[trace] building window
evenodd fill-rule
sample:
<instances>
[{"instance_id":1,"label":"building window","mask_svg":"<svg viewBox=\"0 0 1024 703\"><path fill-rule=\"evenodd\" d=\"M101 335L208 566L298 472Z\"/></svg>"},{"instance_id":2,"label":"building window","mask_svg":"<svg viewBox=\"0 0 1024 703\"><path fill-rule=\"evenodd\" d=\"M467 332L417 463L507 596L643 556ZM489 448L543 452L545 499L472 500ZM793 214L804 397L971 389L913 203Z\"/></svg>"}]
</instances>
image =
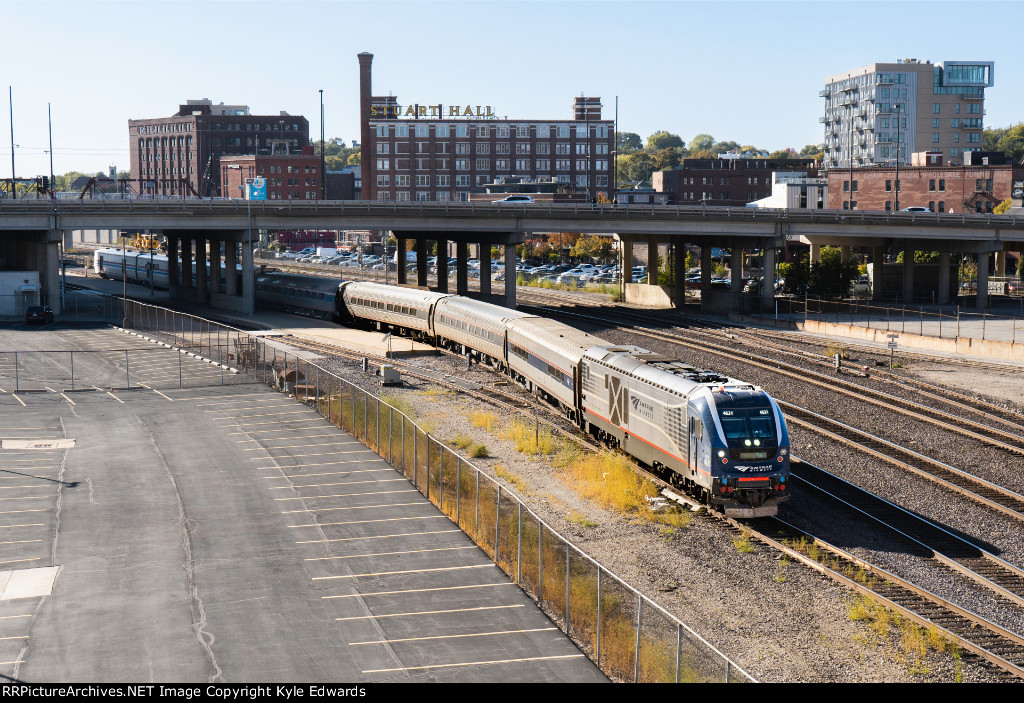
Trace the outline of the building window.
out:
<instances>
[{"instance_id":1,"label":"building window","mask_svg":"<svg viewBox=\"0 0 1024 703\"><path fill-rule=\"evenodd\" d=\"M550 154L550 144L545 142L543 143L536 143L536 154Z\"/></svg>"},{"instance_id":2,"label":"building window","mask_svg":"<svg viewBox=\"0 0 1024 703\"><path fill-rule=\"evenodd\" d=\"M461 171L470 170L470 159L455 159L455 166L456 170Z\"/></svg>"},{"instance_id":3,"label":"building window","mask_svg":"<svg viewBox=\"0 0 1024 703\"><path fill-rule=\"evenodd\" d=\"M410 183L410 175L397 175L395 182L396 187L409 187Z\"/></svg>"},{"instance_id":4,"label":"building window","mask_svg":"<svg viewBox=\"0 0 1024 703\"><path fill-rule=\"evenodd\" d=\"M945 190L945 179L939 179L938 186L938 190L944 192Z\"/></svg>"},{"instance_id":5,"label":"building window","mask_svg":"<svg viewBox=\"0 0 1024 703\"><path fill-rule=\"evenodd\" d=\"M421 202L429 202L429 192L416 192L416 201Z\"/></svg>"},{"instance_id":6,"label":"building window","mask_svg":"<svg viewBox=\"0 0 1024 703\"><path fill-rule=\"evenodd\" d=\"M471 187L471 177L468 175L456 175L456 187Z\"/></svg>"},{"instance_id":7,"label":"building window","mask_svg":"<svg viewBox=\"0 0 1024 703\"><path fill-rule=\"evenodd\" d=\"M938 103L934 103L933 106L933 114L940 114L940 104Z\"/></svg>"},{"instance_id":8,"label":"building window","mask_svg":"<svg viewBox=\"0 0 1024 703\"><path fill-rule=\"evenodd\" d=\"M387 191L381 191L377 193L377 200L383 202L390 201L390 193Z\"/></svg>"},{"instance_id":9,"label":"building window","mask_svg":"<svg viewBox=\"0 0 1024 703\"><path fill-rule=\"evenodd\" d=\"M939 143L939 133L936 132L932 134L932 143L935 144Z\"/></svg>"},{"instance_id":10,"label":"building window","mask_svg":"<svg viewBox=\"0 0 1024 703\"><path fill-rule=\"evenodd\" d=\"M936 189L936 183L935 179L930 179L929 182L929 191L935 191Z\"/></svg>"},{"instance_id":11,"label":"building window","mask_svg":"<svg viewBox=\"0 0 1024 703\"><path fill-rule=\"evenodd\" d=\"M408 138L409 134L409 126L405 124L400 124L395 126L395 137Z\"/></svg>"},{"instance_id":12,"label":"building window","mask_svg":"<svg viewBox=\"0 0 1024 703\"><path fill-rule=\"evenodd\" d=\"M455 146L456 147L455 152L457 154L467 154L471 153L470 148L470 144L467 142L457 142Z\"/></svg>"},{"instance_id":13,"label":"building window","mask_svg":"<svg viewBox=\"0 0 1024 703\"><path fill-rule=\"evenodd\" d=\"M576 137L585 139L589 137L588 130L588 125L586 124L576 125Z\"/></svg>"},{"instance_id":14,"label":"building window","mask_svg":"<svg viewBox=\"0 0 1024 703\"><path fill-rule=\"evenodd\" d=\"M589 144L583 143L576 143L576 149L575 153L578 155L585 155L589 154Z\"/></svg>"},{"instance_id":15,"label":"building window","mask_svg":"<svg viewBox=\"0 0 1024 703\"><path fill-rule=\"evenodd\" d=\"M429 124L415 124L415 137L420 138L424 138L429 136Z\"/></svg>"},{"instance_id":16,"label":"building window","mask_svg":"<svg viewBox=\"0 0 1024 703\"><path fill-rule=\"evenodd\" d=\"M932 126L934 130L940 128L940 118L933 118L932 122Z\"/></svg>"},{"instance_id":17,"label":"building window","mask_svg":"<svg viewBox=\"0 0 1024 703\"><path fill-rule=\"evenodd\" d=\"M510 133L510 129L508 125L500 125L496 127L496 136L499 138L508 138Z\"/></svg>"},{"instance_id":18,"label":"building window","mask_svg":"<svg viewBox=\"0 0 1024 703\"><path fill-rule=\"evenodd\" d=\"M468 125L461 124L455 126L455 134L457 138L468 138Z\"/></svg>"},{"instance_id":19,"label":"building window","mask_svg":"<svg viewBox=\"0 0 1024 703\"><path fill-rule=\"evenodd\" d=\"M390 167L390 159L377 159L377 170L388 170Z\"/></svg>"},{"instance_id":20,"label":"building window","mask_svg":"<svg viewBox=\"0 0 1024 703\"><path fill-rule=\"evenodd\" d=\"M528 143L516 143L516 154L531 154L531 144L527 142Z\"/></svg>"},{"instance_id":21,"label":"building window","mask_svg":"<svg viewBox=\"0 0 1024 703\"><path fill-rule=\"evenodd\" d=\"M538 139L545 139L550 138L550 125L537 125L535 129L535 134Z\"/></svg>"},{"instance_id":22,"label":"building window","mask_svg":"<svg viewBox=\"0 0 1024 703\"><path fill-rule=\"evenodd\" d=\"M538 159L536 162L536 171L550 171L550 159Z\"/></svg>"},{"instance_id":23,"label":"building window","mask_svg":"<svg viewBox=\"0 0 1024 703\"><path fill-rule=\"evenodd\" d=\"M495 162L496 170L506 171L510 170L510 160L506 159L497 159Z\"/></svg>"},{"instance_id":24,"label":"building window","mask_svg":"<svg viewBox=\"0 0 1024 703\"><path fill-rule=\"evenodd\" d=\"M505 142L506 143L499 143L495 145L495 154L510 154L510 147L509 143Z\"/></svg>"},{"instance_id":25,"label":"building window","mask_svg":"<svg viewBox=\"0 0 1024 703\"><path fill-rule=\"evenodd\" d=\"M556 170L561 171L566 171L570 170L571 161L567 159L560 159L556 161Z\"/></svg>"},{"instance_id":26,"label":"building window","mask_svg":"<svg viewBox=\"0 0 1024 703\"><path fill-rule=\"evenodd\" d=\"M929 211L934 212L935 210L935 201L930 201L928 207Z\"/></svg>"},{"instance_id":27,"label":"building window","mask_svg":"<svg viewBox=\"0 0 1024 703\"><path fill-rule=\"evenodd\" d=\"M376 136L379 138L387 138L389 135L389 125L376 125Z\"/></svg>"},{"instance_id":28,"label":"building window","mask_svg":"<svg viewBox=\"0 0 1024 703\"><path fill-rule=\"evenodd\" d=\"M570 134L570 127L567 125L560 125L556 127L556 138L569 138Z\"/></svg>"},{"instance_id":29,"label":"building window","mask_svg":"<svg viewBox=\"0 0 1024 703\"><path fill-rule=\"evenodd\" d=\"M449 135L449 125L445 124L435 124L435 137L440 138L447 138Z\"/></svg>"},{"instance_id":30,"label":"building window","mask_svg":"<svg viewBox=\"0 0 1024 703\"><path fill-rule=\"evenodd\" d=\"M416 187L430 187L430 175L416 175Z\"/></svg>"},{"instance_id":31,"label":"building window","mask_svg":"<svg viewBox=\"0 0 1024 703\"><path fill-rule=\"evenodd\" d=\"M517 159L515 162L516 166L515 167L517 172L529 172L531 169L531 159Z\"/></svg>"},{"instance_id":32,"label":"building window","mask_svg":"<svg viewBox=\"0 0 1024 703\"><path fill-rule=\"evenodd\" d=\"M490 169L490 160L486 158L477 158L476 161L476 170L483 171Z\"/></svg>"},{"instance_id":33,"label":"building window","mask_svg":"<svg viewBox=\"0 0 1024 703\"><path fill-rule=\"evenodd\" d=\"M945 212L945 202L943 201L939 201L938 204L938 212Z\"/></svg>"},{"instance_id":34,"label":"building window","mask_svg":"<svg viewBox=\"0 0 1024 703\"><path fill-rule=\"evenodd\" d=\"M525 125L516 125L516 134L517 138L529 138L529 126Z\"/></svg>"},{"instance_id":35,"label":"building window","mask_svg":"<svg viewBox=\"0 0 1024 703\"><path fill-rule=\"evenodd\" d=\"M477 138L489 138L489 126L485 125L477 125L476 130Z\"/></svg>"},{"instance_id":36,"label":"building window","mask_svg":"<svg viewBox=\"0 0 1024 703\"><path fill-rule=\"evenodd\" d=\"M892 183L891 179L887 179L885 182L885 191L887 192L891 192L892 188ZM848 189L844 187L844 192Z\"/></svg>"},{"instance_id":37,"label":"building window","mask_svg":"<svg viewBox=\"0 0 1024 703\"><path fill-rule=\"evenodd\" d=\"M476 154L486 154L490 153L490 143L476 143Z\"/></svg>"},{"instance_id":38,"label":"building window","mask_svg":"<svg viewBox=\"0 0 1024 703\"><path fill-rule=\"evenodd\" d=\"M450 184L450 176L446 175L436 175L436 187L448 187Z\"/></svg>"},{"instance_id":39,"label":"building window","mask_svg":"<svg viewBox=\"0 0 1024 703\"><path fill-rule=\"evenodd\" d=\"M396 191L396 201L402 202L406 202L410 200L410 195L409 191Z\"/></svg>"}]
</instances>

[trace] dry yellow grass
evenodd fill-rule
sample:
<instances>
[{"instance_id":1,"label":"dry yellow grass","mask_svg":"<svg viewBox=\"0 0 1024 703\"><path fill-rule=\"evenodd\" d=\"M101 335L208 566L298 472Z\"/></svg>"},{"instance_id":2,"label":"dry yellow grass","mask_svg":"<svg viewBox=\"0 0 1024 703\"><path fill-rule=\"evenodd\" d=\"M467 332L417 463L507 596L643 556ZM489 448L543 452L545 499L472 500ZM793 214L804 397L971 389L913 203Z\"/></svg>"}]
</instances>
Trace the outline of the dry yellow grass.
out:
<instances>
[{"instance_id":1,"label":"dry yellow grass","mask_svg":"<svg viewBox=\"0 0 1024 703\"><path fill-rule=\"evenodd\" d=\"M484 430L488 432L493 432L498 419L496 413L485 411L475 411L470 415L470 420L473 426Z\"/></svg>"}]
</instances>

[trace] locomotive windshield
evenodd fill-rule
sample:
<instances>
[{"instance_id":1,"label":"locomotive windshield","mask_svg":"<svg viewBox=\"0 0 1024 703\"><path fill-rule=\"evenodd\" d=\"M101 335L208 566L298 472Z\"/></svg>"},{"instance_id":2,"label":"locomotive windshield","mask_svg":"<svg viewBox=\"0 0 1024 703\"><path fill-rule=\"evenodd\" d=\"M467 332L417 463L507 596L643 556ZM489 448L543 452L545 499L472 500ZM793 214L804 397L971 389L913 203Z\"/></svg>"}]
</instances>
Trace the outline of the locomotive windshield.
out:
<instances>
[{"instance_id":1,"label":"locomotive windshield","mask_svg":"<svg viewBox=\"0 0 1024 703\"><path fill-rule=\"evenodd\" d=\"M772 408L767 408L744 408L722 409L719 414L726 441L733 459L758 459L767 458L769 452L777 446L777 435Z\"/></svg>"}]
</instances>

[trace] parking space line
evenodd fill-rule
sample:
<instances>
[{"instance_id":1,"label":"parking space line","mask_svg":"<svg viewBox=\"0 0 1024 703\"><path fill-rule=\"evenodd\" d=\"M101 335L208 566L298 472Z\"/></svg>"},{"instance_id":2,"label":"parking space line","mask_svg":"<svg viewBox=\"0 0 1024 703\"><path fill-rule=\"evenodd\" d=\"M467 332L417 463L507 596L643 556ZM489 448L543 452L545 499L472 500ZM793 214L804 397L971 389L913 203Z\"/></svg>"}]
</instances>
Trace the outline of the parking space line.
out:
<instances>
[{"instance_id":1,"label":"parking space line","mask_svg":"<svg viewBox=\"0 0 1024 703\"><path fill-rule=\"evenodd\" d=\"M538 661L557 660L576 658L581 658L586 655L580 654L523 658L503 660L494 660L470 662L429 665L413 667L404 667L388 669L364 670L360 673L367 674L400 672L404 671L427 670L443 668L473 666L494 665L514 663L522 663Z\"/></svg>"},{"instance_id":2,"label":"parking space line","mask_svg":"<svg viewBox=\"0 0 1024 703\"><path fill-rule=\"evenodd\" d=\"M33 617L33 614L21 614L23 615L0 616L0 620L5 619L28 618Z\"/></svg>"},{"instance_id":3,"label":"parking space line","mask_svg":"<svg viewBox=\"0 0 1024 703\"><path fill-rule=\"evenodd\" d=\"M512 605L485 606L470 608L429 611L423 611L388 614L380 614L365 616L356 616L340 618L335 618L336 621L372 620L397 617L405 617L425 615L433 615L454 613L471 612L504 609L526 608L525 604L510 604Z\"/></svg>"},{"instance_id":4,"label":"parking space line","mask_svg":"<svg viewBox=\"0 0 1024 703\"><path fill-rule=\"evenodd\" d=\"M371 577L395 575L439 572L497 567L492 563L487 564L451 567L440 567L427 569L405 570L385 572L378 572L359 574L342 575L318 577L313 577L312 581L325 580L332 580L363 577Z\"/></svg>"},{"instance_id":5,"label":"parking space line","mask_svg":"<svg viewBox=\"0 0 1024 703\"><path fill-rule=\"evenodd\" d=\"M265 476L259 477L265 480L268 479L287 479L304 477L319 476L341 475L346 474L348 475L375 472L392 472L395 470L391 467L383 469L365 469L317 473L295 474L284 474L277 476ZM349 462L352 463L363 463L361 462Z\"/></svg>"},{"instance_id":6,"label":"parking space line","mask_svg":"<svg viewBox=\"0 0 1024 703\"><path fill-rule=\"evenodd\" d=\"M15 514L37 512L48 512L50 509L30 509L26 510L6 511L0 511L0 514Z\"/></svg>"},{"instance_id":7,"label":"parking space line","mask_svg":"<svg viewBox=\"0 0 1024 703\"><path fill-rule=\"evenodd\" d=\"M385 495L400 493L414 492L418 493L419 491L413 487L409 489L406 489L390 491L376 491L359 493L338 494L330 497L349 497L362 496ZM274 491L274 488L269 489Z\"/></svg>"},{"instance_id":8,"label":"parking space line","mask_svg":"<svg viewBox=\"0 0 1024 703\"><path fill-rule=\"evenodd\" d=\"M333 462L325 462L306 464L291 465L286 467L278 466L254 467L258 471L272 470L284 468L288 469L314 467L340 465L355 463L365 463L368 461L375 461L359 459L357 460L349 460Z\"/></svg>"},{"instance_id":9,"label":"parking space line","mask_svg":"<svg viewBox=\"0 0 1024 703\"><path fill-rule=\"evenodd\" d=\"M461 590L477 588L484 588L506 586L516 586L518 585L510 581L505 582L443 587L438 587L377 592L359 593L340 595L331 595L321 596L322 599L338 599L377 596L396 595L402 595L414 593L425 593L438 591Z\"/></svg>"},{"instance_id":10,"label":"parking space line","mask_svg":"<svg viewBox=\"0 0 1024 703\"><path fill-rule=\"evenodd\" d=\"M47 486L41 485L21 485L19 486L0 486L0 490L9 490L31 488L43 488Z\"/></svg>"},{"instance_id":11,"label":"parking space line","mask_svg":"<svg viewBox=\"0 0 1024 703\"><path fill-rule=\"evenodd\" d=\"M386 504L378 504L363 506L351 506L331 508L311 508L300 510L296 510L282 511L282 514L287 514L303 512L321 512L328 511L351 510L377 508L403 507L424 505L420 502L412 503Z\"/></svg>"},{"instance_id":12,"label":"parking space line","mask_svg":"<svg viewBox=\"0 0 1024 703\"><path fill-rule=\"evenodd\" d=\"M479 637L506 635L552 631L556 631L559 629L551 625L550 627L535 628L512 630L461 634L404 638L375 641L353 642L349 643L349 646L388 644L408 642Z\"/></svg>"},{"instance_id":13,"label":"parking space line","mask_svg":"<svg viewBox=\"0 0 1024 703\"><path fill-rule=\"evenodd\" d=\"M26 527L30 527L45 526L45 523L30 523L32 524L9 525L4 525L0 526L0 529L6 529Z\"/></svg>"},{"instance_id":14,"label":"parking space line","mask_svg":"<svg viewBox=\"0 0 1024 703\"><path fill-rule=\"evenodd\" d=\"M170 402L175 402L173 399L159 391L145 384L139 384L166 399Z\"/></svg>"},{"instance_id":15,"label":"parking space line","mask_svg":"<svg viewBox=\"0 0 1024 703\"><path fill-rule=\"evenodd\" d=\"M23 562L36 561L40 560L40 558L25 558L27 559L22 559L8 560L0 561L0 564L8 564L19 563Z\"/></svg>"},{"instance_id":16,"label":"parking space line","mask_svg":"<svg viewBox=\"0 0 1024 703\"><path fill-rule=\"evenodd\" d=\"M12 393L11 396L17 400L19 400L17 401L23 405L21 406L27 407L27 404L23 401L21 399L17 394Z\"/></svg>"},{"instance_id":17,"label":"parking space line","mask_svg":"<svg viewBox=\"0 0 1024 703\"><path fill-rule=\"evenodd\" d=\"M347 555L304 559L304 561L315 561L326 560L349 559L400 555L461 550L472 549L478 548L474 545L456 547L438 548L392 552L364 554ZM37 542L42 540L33 540Z\"/></svg>"},{"instance_id":18,"label":"parking space line","mask_svg":"<svg viewBox=\"0 0 1024 703\"><path fill-rule=\"evenodd\" d=\"M0 545L13 544L26 543L30 543L41 542L44 540L38 539L34 540L28 540L12 541L8 541L0 542Z\"/></svg>"},{"instance_id":19,"label":"parking space line","mask_svg":"<svg viewBox=\"0 0 1024 703\"><path fill-rule=\"evenodd\" d=\"M0 498L0 501L27 500L30 499L45 499L51 496L26 496L24 497Z\"/></svg>"},{"instance_id":20,"label":"parking space line","mask_svg":"<svg viewBox=\"0 0 1024 703\"><path fill-rule=\"evenodd\" d=\"M108 391L107 394L108 395L116 400L124 405L124 401L119 398L112 393Z\"/></svg>"},{"instance_id":21,"label":"parking space line","mask_svg":"<svg viewBox=\"0 0 1024 703\"><path fill-rule=\"evenodd\" d=\"M294 433L300 431L300 430L285 428L287 429L269 430L261 430L257 431L262 435L271 433L284 432ZM309 435L309 437L332 436L336 436L337 432L318 435ZM251 434L248 432L234 432L232 433L226 433L226 436L230 436L242 434ZM293 435L288 438L296 439L300 439L305 437ZM276 423L258 423L261 424L278 424Z\"/></svg>"},{"instance_id":22,"label":"parking space line","mask_svg":"<svg viewBox=\"0 0 1024 703\"><path fill-rule=\"evenodd\" d=\"M291 423L298 422L310 422L312 421L321 422L325 419L320 416L303 419L292 419L287 421ZM250 423L245 423L245 426L278 425L279 425L279 422L269 421L268 422ZM223 428L239 426L239 423L235 422L234 423L218 426ZM226 420L231 418L222 418Z\"/></svg>"},{"instance_id":23,"label":"parking space line","mask_svg":"<svg viewBox=\"0 0 1024 703\"><path fill-rule=\"evenodd\" d=\"M343 441L339 442L331 442L312 444L278 446L267 447L268 450L272 450L296 448L319 447L333 445L343 445L362 444L361 442L355 441ZM246 449L242 451L258 451L263 449L263 447L258 448Z\"/></svg>"},{"instance_id":24,"label":"parking space line","mask_svg":"<svg viewBox=\"0 0 1024 703\"><path fill-rule=\"evenodd\" d=\"M17 661L0 662L0 666L4 665L8 665L19 664L24 663L24 660L15 660Z\"/></svg>"},{"instance_id":25,"label":"parking space line","mask_svg":"<svg viewBox=\"0 0 1024 703\"><path fill-rule=\"evenodd\" d=\"M239 415L231 419L242 419L250 417L257 417L276 416L296 414L308 414L313 411L309 409L304 410L290 411L285 411L274 413L266 413L251 415ZM224 410L205 410L204 412L211 413L222 412L220 413L227 412Z\"/></svg>"},{"instance_id":26,"label":"parking space line","mask_svg":"<svg viewBox=\"0 0 1024 703\"><path fill-rule=\"evenodd\" d=\"M392 518L372 520L320 523L288 526L292 528L307 527L318 527L376 523L415 520L444 519L449 519L447 515L434 515L432 516Z\"/></svg>"},{"instance_id":27,"label":"parking space line","mask_svg":"<svg viewBox=\"0 0 1024 703\"><path fill-rule=\"evenodd\" d=\"M339 482L324 484L300 485L291 486L295 488L343 485L357 485L377 483L398 482L408 482L408 479L401 477L402 478L369 480L363 481ZM337 495L306 496L281 498L274 499L278 501L311 499L315 498L338 497L344 497L344 494ZM268 490L276 490L290 487L272 487Z\"/></svg>"},{"instance_id":28,"label":"parking space line","mask_svg":"<svg viewBox=\"0 0 1024 703\"><path fill-rule=\"evenodd\" d=\"M63 393L60 393L61 397L65 399L69 404L73 406L77 405L75 402L70 399L67 395L62 392Z\"/></svg>"},{"instance_id":29,"label":"parking space line","mask_svg":"<svg viewBox=\"0 0 1024 703\"><path fill-rule=\"evenodd\" d=\"M318 453L312 454L296 455L277 457L272 457L276 460L287 459L322 456L333 456L345 454L367 453L368 452L374 454L375 458L377 455L373 450L366 448L367 449L333 452ZM263 460L263 457L250 457L251 460ZM282 468L292 468L291 466Z\"/></svg>"},{"instance_id":30,"label":"parking space line","mask_svg":"<svg viewBox=\"0 0 1024 703\"><path fill-rule=\"evenodd\" d=\"M406 533L386 535L378 535L343 538L333 538L316 540L298 541L295 544L321 543L342 542L360 541L363 540L397 538L402 537L431 535L461 532L461 529L449 529L451 530L429 531L423 531L415 533ZM304 527L315 527L318 525L307 525Z\"/></svg>"},{"instance_id":31,"label":"parking space line","mask_svg":"<svg viewBox=\"0 0 1024 703\"><path fill-rule=\"evenodd\" d=\"M25 636L8 636L0 637L0 641L7 640L24 639L26 639L30 636L26 635L23 635Z\"/></svg>"}]
</instances>

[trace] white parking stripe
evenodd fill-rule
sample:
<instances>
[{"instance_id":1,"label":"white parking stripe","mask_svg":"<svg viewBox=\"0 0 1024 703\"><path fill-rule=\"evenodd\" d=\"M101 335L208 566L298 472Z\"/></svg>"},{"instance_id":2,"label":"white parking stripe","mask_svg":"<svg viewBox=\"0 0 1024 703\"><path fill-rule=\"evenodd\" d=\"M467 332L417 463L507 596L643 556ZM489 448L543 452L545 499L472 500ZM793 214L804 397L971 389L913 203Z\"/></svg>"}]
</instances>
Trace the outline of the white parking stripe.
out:
<instances>
[{"instance_id":1,"label":"white parking stripe","mask_svg":"<svg viewBox=\"0 0 1024 703\"><path fill-rule=\"evenodd\" d=\"M489 568L497 566L489 563L490 564L449 567L441 567L428 569L406 570L383 572L317 577L311 579L315 581L322 580L332 580L363 577L370 577L394 575L420 573L429 573L460 570Z\"/></svg>"},{"instance_id":2,"label":"white parking stripe","mask_svg":"<svg viewBox=\"0 0 1024 703\"><path fill-rule=\"evenodd\" d=\"M424 611L363 616L357 616L334 619L338 621L370 620L399 617L407 617L423 615L431 615L504 609L524 608L526 604L512 604L514 605L484 606L472 608L430 611Z\"/></svg>"},{"instance_id":3,"label":"white parking stripe","mask_svg":"<svg viewBox=\"0 0 1024 703\"><path fill-rule=\"evenodd\" d=\"M375 596L396 595L401 595L413 593L423 593L439 591L458 590L507 586L517 586L512 582L503 582L501 583L495 583L429 588L399 590L378 592L358 593L342 595L330 595L322 596L322 599L337 599Z\"/></svg>"},{"instance_id":4,"label":"white parking stripe","mask_svg":"<svg viewBox=\"0 0 1024 703\"><path fill-rule=\"evenodd\" d=\"M405 667L389 669L367 670L362 670L362 674L384 673L457 667L492 665L515 663L522 663L538 661L570 659L575 658L581 658L586 655L580 654L575 654L573 655L567 655L540 657L536 657L502 660L495 660L471 662L442 664L412 667Z\"/></svg>"},{"instance_id":5,"label":"white parking stripe","mask_svg":"<svg viewBox=\"0 0 1024 703\"><path fill-rule=\"evenodd\" d=\"M407 642L435 640L493 636L552 631L558 631L557 627L549 627L474 633L436 636L431 636L404 638L375 641L353 642L349 643L350 646L372 645L379 644L389 644Z\"/></svg>"}]
</instances>

